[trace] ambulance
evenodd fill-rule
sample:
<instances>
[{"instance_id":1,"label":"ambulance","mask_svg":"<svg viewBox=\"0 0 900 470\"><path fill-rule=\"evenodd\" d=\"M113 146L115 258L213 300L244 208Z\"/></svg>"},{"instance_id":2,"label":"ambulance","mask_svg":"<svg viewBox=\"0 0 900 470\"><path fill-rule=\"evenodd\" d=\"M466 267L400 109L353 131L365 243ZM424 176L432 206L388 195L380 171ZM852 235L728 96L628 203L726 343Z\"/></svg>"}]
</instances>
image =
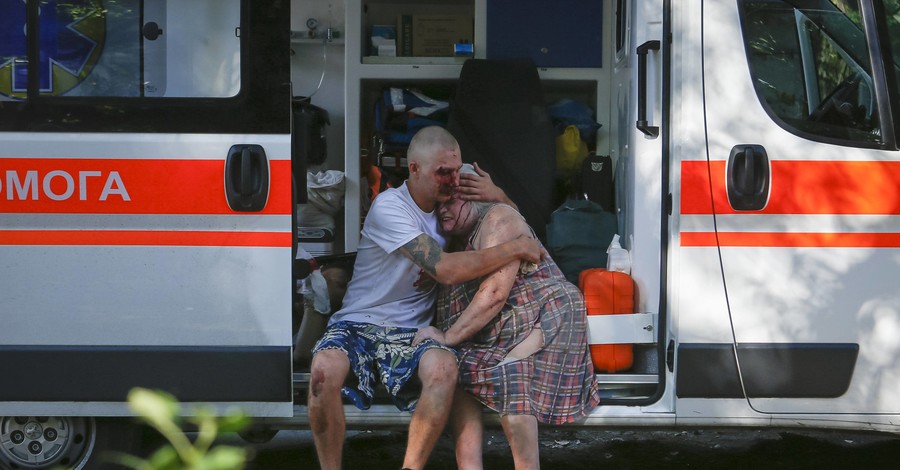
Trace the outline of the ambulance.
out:
<instances>
[{"instance_id":1,"label":"ambulance","mask_svg":"<svg viewBox=\"0 0 900 470\"><path fill-rule=\"evenodd\" d=\"M370 105L362 88L389 83L400 67L407 82L451 84L463 61L366 61L369 22L379 9L415 7L423 2L370 0L321 1L277 0L0 0L0 469L99 468L103 450L134 450L141 439L125 397L134 386L165 390L179 398L188 414L203 406L224 413L236 405L254 417L255 436L308 427L305 393L309 371L293 362L297 287L298 203L305 199L305 165L295 157L304 136L295 131L292 98L301 93L299 76L320 64L295 58L306 48L339 65L324 83L342 90L337 98L313 97L338 116L329 165L345 174L337 252L354 252L364 210L359 123ZM591 344L632 344L634 363L628 370L598 374L604 402L573 427L678 427L815 428L900 433L900 4L897 0L609 0L602 5L600 66L539 69L549 86L590 83L598 122L597 151L612 156L618 235L629 253L635 313L589 317ZM490 58L491 20L482 16L501 0L453 0L434 7L470 11L474 17L474 58ZM410 416L380 402L367 411L345 406L350 428L404 427ZM310 5L319 5L340 28L305 19Z\"/></svg>"}]
</instances>

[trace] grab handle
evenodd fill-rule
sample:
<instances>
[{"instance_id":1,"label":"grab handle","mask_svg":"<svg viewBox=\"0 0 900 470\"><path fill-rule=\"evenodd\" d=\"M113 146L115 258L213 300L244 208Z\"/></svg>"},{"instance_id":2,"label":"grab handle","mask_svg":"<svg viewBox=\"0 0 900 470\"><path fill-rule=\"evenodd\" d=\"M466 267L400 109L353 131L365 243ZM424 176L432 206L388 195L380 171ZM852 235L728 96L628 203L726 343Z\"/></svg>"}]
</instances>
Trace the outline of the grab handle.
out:
<instances>
[{"instance_id":1,"label":"grab handle","mask_svg":"<svg viewBox=\"0 0 900 470\"><path fill-rule=\"evenodd\" d=\"M652 138L658 137L659 133L659 126L650 126L647 120L647 57L650 50L658 51L660 48L660 40L650 40L640 45L636 51L638 58L638 115L636 125L637 129L646 135Z\"/></svg>"},{"instance_id":2,"label":"grab handle","mask_svg":"<svg viewBox=\"0 0 900 470\"><path fill-rule=\"evenodd\" d=\"M238 144L230 148L225 161L225 192L227 203L232 210L240 212L258 212L263 210L267 203L270 182L268 162L265 152L262 146L254 144Z\"/></svg>"},{"instance_id":3,"label":"grab handle","mask_svg":"<svg viewBox=\"0 0 900 470\"><path fill-rule=\"evenodd\" d=\"M770 163L765 149L762 145L750 144L741 144L733 147L726 165L726 184L728 201L733 209L739 211L759 211L764 209L768 202L770 190Z\"/></svg>"}]
</instances>

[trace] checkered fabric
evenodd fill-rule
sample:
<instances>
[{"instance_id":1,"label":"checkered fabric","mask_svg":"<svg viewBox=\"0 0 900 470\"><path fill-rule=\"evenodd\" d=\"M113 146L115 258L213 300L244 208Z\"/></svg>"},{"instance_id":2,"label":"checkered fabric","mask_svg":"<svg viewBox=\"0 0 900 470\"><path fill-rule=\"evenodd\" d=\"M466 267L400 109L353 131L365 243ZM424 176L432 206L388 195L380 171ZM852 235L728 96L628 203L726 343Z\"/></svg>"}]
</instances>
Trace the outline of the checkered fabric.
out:
<instances>
[{"instance_id":1,"label":"checkered fabric","mask_svg":"<svg viewBox=\"0 0 900 470\"><path fill-rule=\"evenodd\" d=\"M485 405L501 414L533 414L541 423L560 424L575 421L599 403L600 398L587 343L586 313L582 294L577 287L567 281L552 259L546 258L534 272L519 273L505 305L495 318L467 342L457 346L460 371L459 379L460 385ZM436 325L446 332L470 303L478 290L480 279L460 285L442 288L438 295ZM544 337L543 347L531 356L517 361L500 364L508 352L528 336L535 327L540 327Z\"/></svg>"}]
</instances>

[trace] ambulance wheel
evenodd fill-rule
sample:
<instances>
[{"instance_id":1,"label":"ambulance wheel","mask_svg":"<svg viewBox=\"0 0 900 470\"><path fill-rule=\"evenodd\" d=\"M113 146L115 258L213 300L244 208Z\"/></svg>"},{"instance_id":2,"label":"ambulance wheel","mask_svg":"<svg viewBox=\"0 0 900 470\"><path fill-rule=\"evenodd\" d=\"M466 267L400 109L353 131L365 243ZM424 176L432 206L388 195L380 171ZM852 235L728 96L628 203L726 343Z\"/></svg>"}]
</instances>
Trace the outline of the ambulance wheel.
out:
<instances>
[{"instance_id":1,"label":"ambulance wheel","mask_svg":"<svg viewBox=\"0 0 900 470\"><path fill-rule=\"evenodd\" d=\"M254 444L263 444L272 440L278 432L278 429L260 428L252 428L241 431L237 434L245 441Z\"/></svg>"},{"instance_id":2,"label":"ambulance wheel","mask_svg":"<svg viewBox=\"0 0 900 470\"><path fill-rule=\"evenodd\" d=\"M0 470L42 470L62 467L74 470L102 468L113 463L107 455L101 455L107 450L127 452L137 444L137 427L121 420L100 420L96 421L92 418L74 417L63 417L30 416L26 417L0 417Z\"/></svg>"}]
</instances>

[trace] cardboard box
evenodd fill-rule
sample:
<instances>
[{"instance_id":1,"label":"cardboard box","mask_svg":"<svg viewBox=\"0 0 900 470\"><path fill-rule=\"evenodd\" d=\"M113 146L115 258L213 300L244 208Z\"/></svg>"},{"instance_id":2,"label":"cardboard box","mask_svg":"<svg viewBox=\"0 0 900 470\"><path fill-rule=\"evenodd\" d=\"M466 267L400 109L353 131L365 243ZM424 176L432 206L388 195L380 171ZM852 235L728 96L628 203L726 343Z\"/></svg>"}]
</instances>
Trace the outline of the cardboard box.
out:
<instances>
[{"instance_id":1,"label":"cardboard box","mask_svg":"<svg viewBox=\"0 0 900 470\"><path fill-rule=\"evenodd\" d=\"M388 39L381 37L372 37L372 49L375 56L386 56L393 57L397 55L396 50L396 41L393 39Z\"/></svg>"},{"instance_id":2,"label":"cardboard box","mask_svg":"<svg viewBox=\"0 0 900 470\"><path fill-rule=\"evenodd\" d=\"M369 55L380 56L396 56L396 27L393 25L373 25L371 35L371 46Z\"/></svg>"},{"instance_id":3,"label":"cardboard box","mask_svg":"<svg viewBox=\"0 0 900 470\"><path fill-rule=\"evenodd\" d=\"M412 15L412 50L413 56L428 57L437 57L454 56L454 45L460 43L473 43L473 20L471 16L455 15Z\"/></svg>"}]
</instances>

